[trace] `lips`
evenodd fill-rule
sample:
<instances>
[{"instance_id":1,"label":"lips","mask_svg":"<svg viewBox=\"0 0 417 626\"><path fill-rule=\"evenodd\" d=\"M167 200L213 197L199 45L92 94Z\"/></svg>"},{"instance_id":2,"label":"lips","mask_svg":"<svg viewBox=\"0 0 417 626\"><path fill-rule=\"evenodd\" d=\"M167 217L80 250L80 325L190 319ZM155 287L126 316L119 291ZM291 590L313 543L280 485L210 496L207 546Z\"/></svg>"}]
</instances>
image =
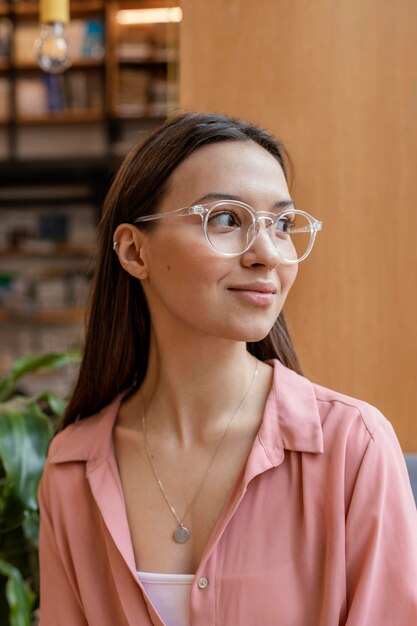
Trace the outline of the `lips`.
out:
<instances>
[{"instance_id":1,"label":"lips","mask_svg":"<svg viewBox=\"0 0 417 626\"><path fill-rule=\"evenodd\" d=\"M241 284L228 288L239 300L252 306L261 307L270 307L274 302L278 290L276 283L265 281L257 281L253 282Z\"/></svg>"},{"instance_id":2,"label":"lips","mask_svg":"<svg viewBox=\"0 0 417 626\"><path fill-rule=\"evenodd\" d=\"M267 294L275 294L277 291L277 286L272 282L263 282L258 281L249 283L241 284L234 286L228 288L231 290L236 291L240 291L253 292Z\"/></svg>"}]
</instances>

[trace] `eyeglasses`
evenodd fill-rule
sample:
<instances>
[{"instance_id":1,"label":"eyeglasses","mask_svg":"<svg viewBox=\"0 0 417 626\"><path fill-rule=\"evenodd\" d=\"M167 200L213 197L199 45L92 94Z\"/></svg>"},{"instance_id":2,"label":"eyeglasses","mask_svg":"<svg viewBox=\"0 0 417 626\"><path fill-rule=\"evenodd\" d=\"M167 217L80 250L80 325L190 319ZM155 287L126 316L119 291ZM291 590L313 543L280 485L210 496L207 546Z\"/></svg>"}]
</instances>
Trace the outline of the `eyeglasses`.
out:
<instances>
[{"instance_id":1,"label":"eyeglasses","mask_svg":"<svg viewBox=\"0 0 417 626\"><path fill-rule=\"evenodd\" d=\"M256 212L252 207L240 201L230 200L221 200L213 202L194 205L169 212L149 215L138 218L133 223L141 223L170 217L197 216L201 217L205 239L211 248L216 252L229 257L239 256L245 252L253 245L260 230L262 220L272 241L275 245L282 260L287 263L297 263L305 259L311 251L318 231L322 230L322 223L307 213L292 207L278 213L263 211Z\"/></svg>"}]
</instances>

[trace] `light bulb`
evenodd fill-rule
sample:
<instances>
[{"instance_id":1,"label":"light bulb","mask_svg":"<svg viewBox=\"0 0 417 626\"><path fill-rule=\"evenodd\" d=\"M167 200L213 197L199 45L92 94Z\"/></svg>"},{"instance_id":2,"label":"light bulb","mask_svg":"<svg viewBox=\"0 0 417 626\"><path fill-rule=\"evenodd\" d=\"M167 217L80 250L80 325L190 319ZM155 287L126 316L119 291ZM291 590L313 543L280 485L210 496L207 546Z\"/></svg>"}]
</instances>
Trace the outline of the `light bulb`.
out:
<instances>
[{"instance_id":1,"label":"light bulb","mask_svg":"<svg viewBox=\"0 0 417 626\"><path fill-rule=\"evenodd\" d=\"M42 24L40 36L35 42L35 51L37 58L38 64L43 71L53 74L58 74L63 72L71 66L71 60L69 54L69 46L64 34L64 25L60 22L50 22L52 23Z\"/></svg>"}]
</instances>

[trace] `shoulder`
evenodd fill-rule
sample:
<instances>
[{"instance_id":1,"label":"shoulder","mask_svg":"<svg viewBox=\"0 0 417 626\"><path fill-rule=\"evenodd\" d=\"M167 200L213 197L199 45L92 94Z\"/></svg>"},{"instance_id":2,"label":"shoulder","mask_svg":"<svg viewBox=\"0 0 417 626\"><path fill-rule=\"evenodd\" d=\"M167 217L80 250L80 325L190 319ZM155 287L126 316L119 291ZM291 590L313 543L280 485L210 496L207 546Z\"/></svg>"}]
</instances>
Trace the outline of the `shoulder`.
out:
<instances>
[{"instance_id":1,"label":"shoulder","mask_svg":"<svg viewBox=\"0 0 417 626\"><path fill-rule=\"evenodd\" d=\"M329 388L311 382L323 425L327 419L338 420L342 420L352 424L356 423L362 428L366 430L371 438L377 429L386 427L389 422L377 407L367 402L351 396L341 393Z\"/></svg>"},{"instance_id":2,"label":"shoulder","mask_svg":"<svg viewBox=\"0 0 417 626\"><path fill-rule=\"evenodd\" d=\"M346 470L347 475L352 470L357 470L361 467L369 475L371 465L368 459L373 459L372 463L375 476L383 471L383 468L399 463L404 466L403 455L393 426L380 410L371 404L356 398L335 391L319 385L313 384L321 419L324 439L324 447L330 456L336 456L343 460L345 466L350 466L350 470ZM366 466L363 462L367 459Z\"/></svg>"},{"instance_id":3,"label":"shoulder","mask_svg":"<svg viewBox=\"0 0 417 626\"><path fill-rule=\"evenodd\" d=\"M378 408L367 402L320 385L274 361L274 383L276 402L276 409L280 425L285 434L285 440L292 443L306 439L306 433L322 438L322 449L326 454L335 449L342 455L342 448L360 456L364 453L370 442L376 438L396 438L390 423ZM305 444L303 448L293 446L289 448L308 451L314 449Z\"/></svg>"},{"instance_id":4,"label":"shoulder","mask_svg":"<svg viewBox=\"0 0 417 626\"><path fill-rule=\"evenodd\" d=\"M322 439L322 449L312 450L321 454L308 455L304 462L311 472L323 472L322 480L326 485L336 484L338 493L343 494L347 508L361 479L364 492L369 498L377 496L377 491L386 490L405 494L403 498L414 506L404 456L394 429L390 422L379 409L369 403L315 383L280 365L278 383L281 382L281 395L285 396L278 404L278 420L281 425L283 420L287 442L299 441L316 414L316 428ZM292 450L303 451L303 448L292 446ZM304 445L304 451L310 452L311 448ZM284 407L287 413L281 412ZM372 485L371 494L368 488Z\"/></svg>"},{"instance_id":5,"label":"shoulder","mask_svg":"<svg viewBox=\"0 0 417 626\"><path fill-rule=\"evenodd\" d=\"M47 459L47 464L56 464L74 461L97 462L109 456L112 450L112 433L115 421L123 398L128 390L125 390L114 398L111 403L105 406L98 412L71 424L62 431L55 435L50 444Z\"/></svg>"}]
</instances>

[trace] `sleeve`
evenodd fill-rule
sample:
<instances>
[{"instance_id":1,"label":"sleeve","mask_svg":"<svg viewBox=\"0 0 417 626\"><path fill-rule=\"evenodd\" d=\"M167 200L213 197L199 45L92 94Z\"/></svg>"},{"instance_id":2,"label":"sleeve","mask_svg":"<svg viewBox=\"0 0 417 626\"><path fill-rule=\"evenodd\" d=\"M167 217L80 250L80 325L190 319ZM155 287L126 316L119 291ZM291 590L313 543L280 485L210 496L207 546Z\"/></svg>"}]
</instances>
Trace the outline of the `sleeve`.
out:
<instances>
[{"instance_id":1,"label":"sleeve","mask_svg":"<svg viewBox=\"0 0 417 626\"><path fill-rule=\"evenodd\" d=\"M417 626L417 514L404 458L395 434L389 422L383 418L372 434L360 465L346 517L346 549L348 617L345 626L361 626L365 625L380 626Z\"/></svg>"},{"instance_id":2,"label":"sleeve","mask_svg":"<svg viewBox=\"0 0 417 626\"><path fill-rule=\"evenodd\" d=\"M48 471L46 467L38 492L38 499L40 514L39 552L40 574L40 619L39 626L88 626L81 607L78 595L72 586L63 561L58 549L48 501L47 476Z\"/></svg>"}]
</instances>

